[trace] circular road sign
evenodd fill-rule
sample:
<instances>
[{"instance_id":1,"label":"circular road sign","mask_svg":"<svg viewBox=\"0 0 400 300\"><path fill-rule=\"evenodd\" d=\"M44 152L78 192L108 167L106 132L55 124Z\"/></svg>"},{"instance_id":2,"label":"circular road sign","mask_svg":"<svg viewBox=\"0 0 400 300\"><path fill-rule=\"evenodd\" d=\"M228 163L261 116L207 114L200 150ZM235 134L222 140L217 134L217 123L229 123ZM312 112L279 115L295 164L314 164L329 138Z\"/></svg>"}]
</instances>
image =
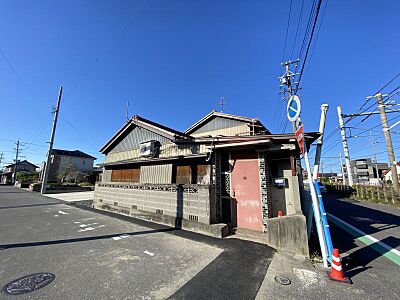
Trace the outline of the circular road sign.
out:
<instances>
[{"instance_id":1,"label":"circular road sign","mask_svg":"<svg viewBox=\"0 0 400 300\"><path fill-rule=\"evenodd\" d=\"M300 100L298 96L296 95L292 95L294 96L291 96L288 102L287 109L287 116L289 120L289 121L293 122L297 120L300 114L301 108Z\"/></svg>"}]
</instances>

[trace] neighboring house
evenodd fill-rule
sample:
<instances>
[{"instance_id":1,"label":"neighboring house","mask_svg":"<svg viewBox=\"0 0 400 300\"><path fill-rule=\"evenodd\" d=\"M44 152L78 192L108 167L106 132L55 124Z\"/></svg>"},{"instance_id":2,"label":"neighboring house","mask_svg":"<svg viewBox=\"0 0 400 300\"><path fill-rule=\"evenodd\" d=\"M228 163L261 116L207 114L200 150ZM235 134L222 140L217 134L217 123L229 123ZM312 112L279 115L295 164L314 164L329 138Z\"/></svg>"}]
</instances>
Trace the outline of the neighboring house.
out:
<instances>
[{"instance_id":1,"label":"neighboring house","mask_svg":"<svg viewBox=\"0 0 400 300\"><path fill-rule=\"evenodd\" d=\"M14 180L13 181L13 176L15 167L15 163L11 164L4 167L3 172L0 173L0 182L3 184L12 184ZM38 166L35 165L31 163L26 160L22 161L18 161L16 170L18 175L18 173L23 173L27 174L31 173L35 173Z\"/></svg>"},{"instance_id":2,"label":"neighboring house","mask_svg":"<svg viewBox=\"0 0 400 300\"><path fill-rule=\"evenodd\" d=\"M93 172L93 163L96 158L78 150L71 151L67 150L53 149L51 153L50 167L48 174L48 181L58 181L63 179L68 173L75 172L79 172L85 174L89 174ZM42 181L43 171L45 168L45 163L43 163L41 169L42 170L40 178Z\"/></svg>"},{"instance_id":3,"label":"neighboring house","mask_svg":"<svg viewBox=\"0 0 400 300\"><path fill-rule=\"evenodd\" d=\"M353 183L371 183L376 184L383 175L382 173L388 169L388 163L378 163L372 162L371 158L362 159L352 160L350 163L351 169L353 176ZM347 179L347 172L346 165L344 165L343 168L345 172Z\"/></svg>"},{"instance_id":4,"label":"neighboring house","mask_svg":"<svg viewBox=\"0 0 400 300\"><path fill-rule=\"evenodd\" d=\"M390 180L392 182L393 182L393 178L392 173L390 168L388 169L382 174L384 179L384 182L386 182ZM400 162L397 162L396 167L399 179L400 181Z\"/></svg>"},{"instance_id":5,"label":"neighboring house","mask_svg":"<svg viewBox=\"0 0 400 300\"><path fill-rule=\"evenodd\" d=\"M278 226L270 226L270 222L275 219L280 222L290 222L297 229L296 236L300 241L305 235L305 244L303 250L308 247L307 242L305 219L301 210L299 184L302 185L299 166L299 149L293 134L271 134L258 119L237 116L213 111L184 132L180 132L136 115L128 121L100 150L105 156L102 178L102 182L96 184L94 202L96 208L129 214L141 211L141 215L151 215L154 220L211 233L217 236L223 235L212 231L217 228L222 231L226 229L265 232L277 230ZM305 133L307 144L313 142L319 135L315 133ZM280 210L288 218L275 218Z\"/></svg>"}]
</instances>

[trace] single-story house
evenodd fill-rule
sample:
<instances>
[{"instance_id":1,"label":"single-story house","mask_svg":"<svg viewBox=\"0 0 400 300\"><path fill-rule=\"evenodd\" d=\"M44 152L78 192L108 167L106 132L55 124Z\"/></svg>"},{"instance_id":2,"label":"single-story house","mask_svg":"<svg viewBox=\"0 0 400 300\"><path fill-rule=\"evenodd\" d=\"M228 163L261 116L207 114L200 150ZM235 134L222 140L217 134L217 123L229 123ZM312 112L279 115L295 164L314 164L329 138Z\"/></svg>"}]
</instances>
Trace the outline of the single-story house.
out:
<instances>
[{"instance_id":1,"label":"single-story house","mask_svg":"<svg viewBox=\"0 0 400 300\"><path fill-rule=\"evenodd\" d=\"M178 131L138 116L133 116L99 151L105 155L102 179L95 187L94 204L96 208L127 214L134 214L140 211L152 216L151 219L188 228L221 236L228 230L233 231L266 233L278 230L279 224L273 224L271 220L276 220L280 210L285 217L293 216L292 222L302 237L307 236L305 220L301 207L300 192L302 185L300 165L300 153L294 134L271 134L258 119L239 116L213 111L183 132ZM319 136L315 133L306 133L305 138L308 145ZM302 246L302 252L306 252L307 237ZM279 218L282 223L285 218Z\"/></svg>"}]
</instances>

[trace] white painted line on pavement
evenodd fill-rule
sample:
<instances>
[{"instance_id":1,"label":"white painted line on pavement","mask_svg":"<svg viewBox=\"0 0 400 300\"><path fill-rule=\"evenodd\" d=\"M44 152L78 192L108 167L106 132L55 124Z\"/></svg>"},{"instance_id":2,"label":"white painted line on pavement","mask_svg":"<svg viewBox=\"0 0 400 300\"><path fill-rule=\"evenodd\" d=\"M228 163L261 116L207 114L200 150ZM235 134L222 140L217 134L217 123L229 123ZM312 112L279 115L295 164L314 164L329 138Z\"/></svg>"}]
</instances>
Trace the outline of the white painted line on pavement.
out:
<instances>
[{"instance_id":1,"label":"white painted line on pavement","mask_svg":"<svg viewBox=\"0 0 400 300\"><path fill-rule=\"evenodd\" d=\"M54 217L58 217L58 215L54 215Z\"/></svg>"},{"instance_id":2,"label":"white painted line on pavement","mask_svg":"<svg viewBox=\"0 0 400 300\"><path fill-rule=\"evenodd\" d=\"M88 228L80 229L78 232L90 231L96 229L92 227L86 227Z\"/></svg>"},{"instance_id":3,"label":"white painted line on pavement","mask_svg":"<svg viewBox=\"0 0 400 300\"><path fill-rule=\"evenodd\" d=\"M68 215L69 213L64 212L60 210L58 212L59 214Z\"/></svg>"},{"instance_id":4,"label":"white painted line on pavement","mask_svg":"<svg viewBox=\"0 0 400 300\"><path fill-rule=\"evenodd\" d=\"M150 256L154 256L155 254L146 250L145 252L144 250L144 253Z\"/></svg>"},{"instance_id":5,"label":"white painted line on pavement","mask_svg":"<svg viewBox=\"0 0 400 300\"><path fill-rule=\"evenodd\" d=\"M118 236L111 238L114 240L119 240L124 239L129 237L129 235L125 235L127 234ZM97 227L105 226L106 225L101 225Z\"/></svg>"},{"instance_id":6,"label":"white painted line on pavement","mask_svg":"<svg viewBox=\"0 0 400 300\"><path fill-rule=\"evenodd\" d=\"M327 213L329 219L337 225L351 234L358 240L369 246L373 248L384 256L398 265L400 265L400 251L391 247L377 239L369 235L350 224L331 214Z\"/></svg>"}]
</instances>

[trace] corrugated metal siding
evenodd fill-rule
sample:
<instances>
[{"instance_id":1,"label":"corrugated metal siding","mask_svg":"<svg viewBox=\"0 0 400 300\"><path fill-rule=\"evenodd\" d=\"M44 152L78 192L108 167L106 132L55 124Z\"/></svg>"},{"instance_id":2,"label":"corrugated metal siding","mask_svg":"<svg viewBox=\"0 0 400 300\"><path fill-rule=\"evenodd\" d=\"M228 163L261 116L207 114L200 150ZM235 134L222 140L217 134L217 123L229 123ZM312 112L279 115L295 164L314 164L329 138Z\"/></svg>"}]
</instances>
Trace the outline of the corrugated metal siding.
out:
<instances>
[{"instance_id":1,"label":"corrugated metal siding","mask_svg":"<svg viewBox=\"0 0 400 300\"><path fill-rule=\"evenodd\" d=\"M238 126L230 127L219 129L212 131L198 133L198 132L192 134L192 136L196 137L203 136L216 136L220 135L225 136L233 136L240 135L238 136L250 135L250 129L248 125L246 124L242 124Z\"/></svg>"},{"instance_id":2,"label":"corrugated metal siding","mask_svg":"<svg viewBox=\"0 0 400 300\"><path fill-rule=\"evenodd\" d=\"M164 184L168 184L172 183L172 164L164 164L162 165L157 165L141 166L140 181L140 183Z\"/></svg>"},{"instance_id":3,"label":"corrugated metal siding","mask_svg":"<svg viewBox=\"0 0 400 300\"><path fill-rule=\"evenodd\" d=\"M215 117L201 127L194 131L193 134L197 134L207 132L213 131L225 128L231 127L235 127L240 125L247 124L246 122L230 119L218 117Z\"/></svg>"},{"instance_id":4,"label":"corrugated metal siding","mask_svg":"<svg viewBox=\"0 0 400 300\"><path fill-rule=\"evenodd\" d=\"M118 152L125 151L133 149L138 149L140 144L140 143L145 142L150 140L154 140L158 141L162 144L168 143L172 141L160 135L146 129L137 126L118 144L110 151L110 153L114 152Z\"/></svg>"},{"instance_id":5,"label":"corrugated metal siding","mask_svg":"<svg viewBox=\"0 0 400 300\"><path fill-rule=\"evenodd\" d=\"M199 144L195 145L191 144L186 145L177 145L173 143L168 143L170 144L165 144L161 146L160 150L159 157L163 158L168 157L173 157L181 155L186 155L206 153L208 152L207 145L203 144L199 145ZM117 152L108 153L105 157L105 163L108 163L132 159L136 159L140 158L139 150L135 149L132 150Z\"/></svg>"}]
</instances>

